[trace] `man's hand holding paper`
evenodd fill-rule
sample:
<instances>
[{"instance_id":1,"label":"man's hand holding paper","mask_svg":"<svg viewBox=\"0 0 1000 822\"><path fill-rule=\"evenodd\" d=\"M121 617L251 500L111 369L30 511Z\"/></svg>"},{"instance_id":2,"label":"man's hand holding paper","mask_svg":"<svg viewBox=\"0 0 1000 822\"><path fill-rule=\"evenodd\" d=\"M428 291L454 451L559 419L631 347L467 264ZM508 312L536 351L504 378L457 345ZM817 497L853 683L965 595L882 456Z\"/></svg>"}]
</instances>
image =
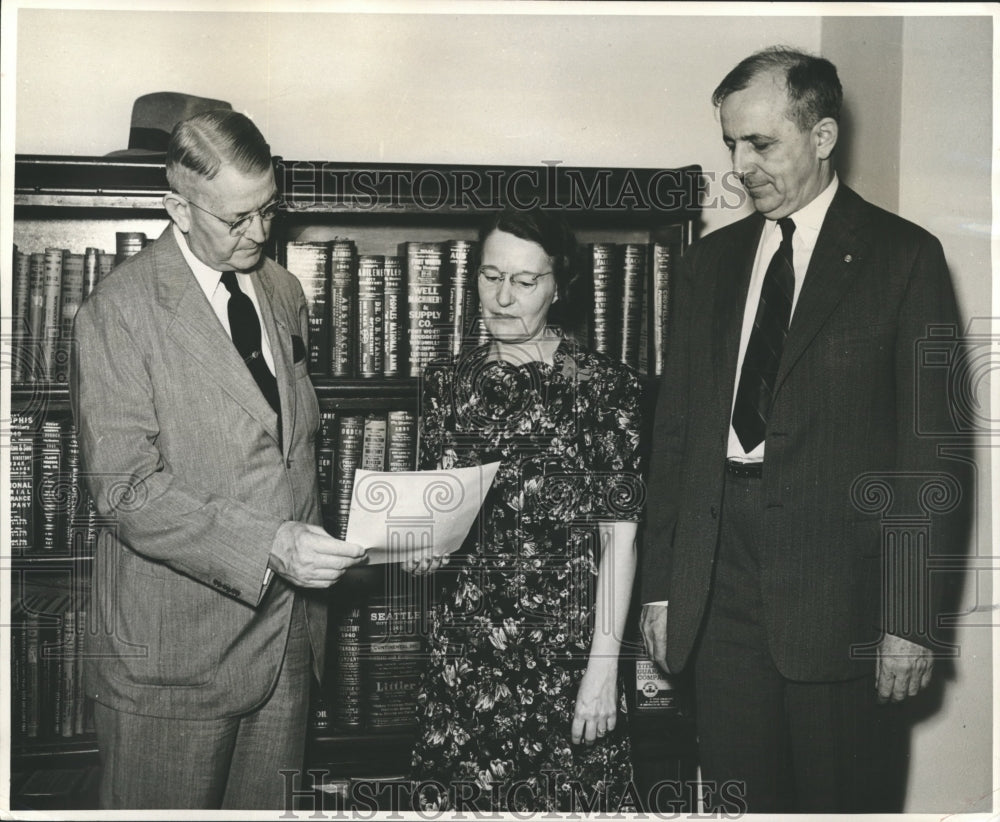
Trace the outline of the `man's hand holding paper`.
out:
<instances>
[{"instance_id":1,"label":"man's hand holding paper","mask_svg":"<svg viewBox=\"0 0 1000 822\"><path fill-rule=\"evenodd\" d=\"M433 570L462 545L481 507L495 476L499 462L455 469L404 472L376 472L358 469L355 476L346 541L367 547L369 565L400 561L407 570L422 572Z\"/></svg>"}]
</instances>

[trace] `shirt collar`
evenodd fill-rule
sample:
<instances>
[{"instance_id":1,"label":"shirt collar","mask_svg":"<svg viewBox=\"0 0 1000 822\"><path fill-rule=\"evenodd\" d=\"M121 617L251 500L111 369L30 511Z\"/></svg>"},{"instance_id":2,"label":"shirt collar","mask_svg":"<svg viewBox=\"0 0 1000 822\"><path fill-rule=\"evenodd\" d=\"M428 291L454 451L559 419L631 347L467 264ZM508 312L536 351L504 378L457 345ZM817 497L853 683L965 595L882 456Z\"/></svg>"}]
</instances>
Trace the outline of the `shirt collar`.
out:
<instances>
[{"instance_id":1,"label":"shirt collar","mask_svg":"<svg viewBox=\"0 0 1000 822\"><path fill-rule=\"evenodd\" d=\"M796 212L789 216L795 224L795 236L801 238L815 239L821 228L827 212L839 186L839 179L835 171L831 181L823 191L811 201Z\"/></svg>"},{"instance_id":2,"label":"shirt collar","mask_svg":"<svg viewBox=\"0 0 1000 822\"><path fill-rule=\"evenodd\" d=\"M182 255L190 268L202 290L210 301L219 284L221 277L221 272L215 270L197 258L189 246L186 235L181 231L175 223L172 227L175 239Z\"/></svg>"}]
</instances>

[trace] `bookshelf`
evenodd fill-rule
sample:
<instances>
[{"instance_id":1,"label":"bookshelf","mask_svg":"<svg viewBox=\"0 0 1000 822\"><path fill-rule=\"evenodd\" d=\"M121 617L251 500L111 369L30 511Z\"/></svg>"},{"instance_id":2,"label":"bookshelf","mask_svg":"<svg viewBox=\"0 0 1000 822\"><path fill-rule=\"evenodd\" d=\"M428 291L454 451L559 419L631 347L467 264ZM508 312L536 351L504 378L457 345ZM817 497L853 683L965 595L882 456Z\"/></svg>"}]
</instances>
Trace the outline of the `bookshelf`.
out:
<instances>
[{"instance_id":1,"label":"bookshelf","mask_svg":"<svg viewBox=\"0 0 1000 822\"><path fill-rule=\"evenodd\" d=\"M532 167L459 165L353 164L275 159L276 175L284 205L273 227L269 256L281 259L285 243L325 243L349 237L359 255L398 255L401 243L473 242L485 212L510 204L565 209L582 246L671 244L677 253L695 238L702 181L698 166L670 169L575 168L553 163ZM152 242L169 223L160 201L167 187L161 158L20 155L16 158L14 243L23 253L65 248L77 254L94 247L114 252L118 232L142 232ZM26 807L81 807L91 801L98 749L92 730L66 737L51 733L25 738L14 731L12 746L13 799ZM327 774L317 781L317 794L340 790L353 779L393 779L405 776L412 737L411 730L322 727L313 721L307 742L307 768ZM75 604L85 599L91 562L86 546L100 525L84 501L62 512L54 550L15 550L8 564L15 581L14 602L55 589ZM349 417L418 409L418 376L367 377L312 374L322 411ZM644 761L648 779L694 776L688 771L693 735L687 717L657 716L634 723L635 762ZM71 438L68 391L65 383L39 381L13 383L10 408L37 426L50 419L60 422L63 448ZM347 585L361 592L386 583L369 577L346 578L334 589L342 600ZM25 630L16 606L13 651L16 655ZM37 795L47 781L34 775L50 770L51 797ZM656 389L655 373L646 380L651 409ZM31 518L36 516L37 487L31 489ZM87 616L78 614L77 635L87 628ZM332 621L344 618L342 607L332 609ZM18 786L28 783L28 792L19 797ZM72 789L66 800L66 784L86 786ZM651 353L645 370L653 372ZM28 675L14 665L16 677Z\"/></svg>"}]
</instances>

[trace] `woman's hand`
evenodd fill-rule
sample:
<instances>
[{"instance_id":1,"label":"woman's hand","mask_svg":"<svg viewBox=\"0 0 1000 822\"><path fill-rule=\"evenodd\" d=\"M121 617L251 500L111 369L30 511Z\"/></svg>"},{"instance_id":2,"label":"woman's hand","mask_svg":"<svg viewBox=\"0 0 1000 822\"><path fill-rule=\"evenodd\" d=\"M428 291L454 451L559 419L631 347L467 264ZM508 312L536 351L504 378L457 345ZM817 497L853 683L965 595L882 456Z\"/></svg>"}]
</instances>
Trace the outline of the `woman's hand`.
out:
<instances>
[{"instance_id":1,"label":"woman's hand","mask_svg":"<svg viewBox=\"0 0 1000 822\"><path fill-rule=\"evenodd\" d=\"M571 737L574 744L584 743L590 745L615 729L617 718L617 688L618 668L617 659L591 659L579 687L571 729Z\"/></svg>"},{"instance_id":2,"label":"woman's hand","mask_svg":"<svg viewBox=\"0 0 1000 822\"><path fill-rule=\"evenodd\" d=\"M435 571L443 565L447 565L449 561L448 555L438 556L432 554L430 550L425 550L421 554L417 554L410 558L404 560L400 563L403 570L418 576L428 574Z\"/></svg>"}]
</instances>

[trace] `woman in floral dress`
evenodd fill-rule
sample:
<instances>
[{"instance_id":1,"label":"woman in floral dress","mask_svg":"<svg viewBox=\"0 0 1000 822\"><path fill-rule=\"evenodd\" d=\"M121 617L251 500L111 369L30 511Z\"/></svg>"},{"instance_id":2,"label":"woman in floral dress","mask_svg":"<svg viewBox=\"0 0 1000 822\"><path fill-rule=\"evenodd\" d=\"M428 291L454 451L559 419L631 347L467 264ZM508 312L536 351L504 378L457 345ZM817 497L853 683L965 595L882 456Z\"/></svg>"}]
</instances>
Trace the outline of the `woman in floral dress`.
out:
<instances>
[{"instance_id":1,"label":"woman in floral dress","mask_svg":"<svg viewBox=\"0 0 1000 822\"><path fill-rule=\"evenodd\" d=\"M447 364L427 368L422 388L420 445L422 469L501 463L467 551L453 559L445 594L433 610L429 662L418 699L419 735L412 757L412 772L423 808L454 808L462 802L499 811L618 809L631 784L632 769L618 662L634 575L636 522L643 497L639 473L640 385L628 367L578 346L552 322L558 310L571 305L574 239L560 217L539 210L501 213L482 233L478 291L490 342ZM420 573L435 569L442 560L426 559L410 569Z\"/></svg>"}]
</instances>

